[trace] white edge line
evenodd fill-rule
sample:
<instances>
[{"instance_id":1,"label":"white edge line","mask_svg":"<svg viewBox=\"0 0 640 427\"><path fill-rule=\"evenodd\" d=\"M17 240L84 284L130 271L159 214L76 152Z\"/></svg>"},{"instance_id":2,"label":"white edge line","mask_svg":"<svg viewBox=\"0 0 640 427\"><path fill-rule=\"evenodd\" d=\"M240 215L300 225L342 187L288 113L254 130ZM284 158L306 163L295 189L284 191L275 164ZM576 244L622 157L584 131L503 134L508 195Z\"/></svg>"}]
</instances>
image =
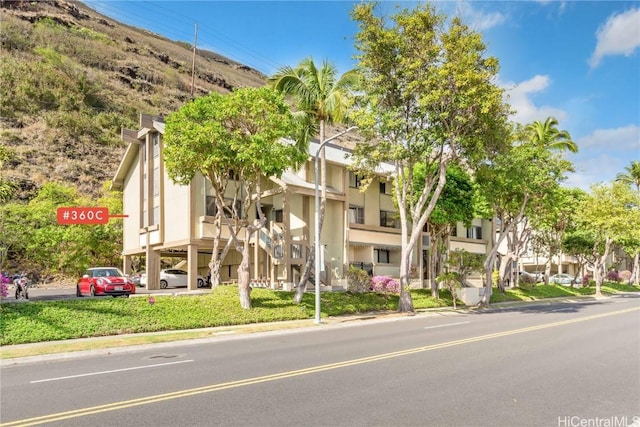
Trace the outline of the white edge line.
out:
<instances>
[{"instance_id":1,"label":"white edge line","mask_svg":"<svg viewBox=\"0 0 640 427\"><path fill-rule=\"evenodd\" d=\"M449 324L439 325L424 327L424 329L431 329L443 327L452 326L471 323L469 322L471 321L466 321L462 322L452 323Z\"/></svg>"},{"instance_id":2,"label":"white edge line","mask_svg":"<svg viewBox=\"0 0 640 427\"><path fill-rule=\"evenodd\" d=\"M171 362L166 363L133 367L113 370L96 372L68 376L53 378L30 381L31 384L38 383L54 381L76 378L90 376L121 372L142 369L173 365L183 363L192 362L195 360L185 360L181 361Z\"/></svg>"}]
</instances>

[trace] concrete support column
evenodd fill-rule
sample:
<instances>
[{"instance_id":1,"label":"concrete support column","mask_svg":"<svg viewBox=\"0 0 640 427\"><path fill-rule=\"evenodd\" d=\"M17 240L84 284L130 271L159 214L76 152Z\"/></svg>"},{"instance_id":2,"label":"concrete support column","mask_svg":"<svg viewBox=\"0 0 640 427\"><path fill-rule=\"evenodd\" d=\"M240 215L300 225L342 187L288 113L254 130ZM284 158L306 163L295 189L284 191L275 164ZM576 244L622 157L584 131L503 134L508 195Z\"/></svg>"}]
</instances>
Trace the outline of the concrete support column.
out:
<instances>
[{"instance_id":1,"label":"concrete support column","mask_svg":"<svg viewBox=\"0 0 640 427\"><path fill-rule=\"evenodd\" d=\"M124 255L123 258L123 270L124 274L131 274L131 267L132 263L131 258L133 258L129 255Z\"/></svg>"},{"instance_id":2,"label":"concrete support column","mask_svg":"<svg viewBox=\"0 0 640 427\"><path fill-rule=\"evenodd\" d=\"M198 250L196 244L188 244L187 247L187 262L188 284L187 289L190 291L197 290L198 270Z\"/></svg>"},{"instance_id":3,"label":"concrete support column","mask_svg":"<svg viewBox=\"0 0 640 427\"><path fill-rule=\"evenodd\" d=\"M149 290L156 290L160 289L160 253L156 251L149 245L147 245L146 250L146 266L145 264L147 282L146 287Z\"/></svg>"}]
</instances>

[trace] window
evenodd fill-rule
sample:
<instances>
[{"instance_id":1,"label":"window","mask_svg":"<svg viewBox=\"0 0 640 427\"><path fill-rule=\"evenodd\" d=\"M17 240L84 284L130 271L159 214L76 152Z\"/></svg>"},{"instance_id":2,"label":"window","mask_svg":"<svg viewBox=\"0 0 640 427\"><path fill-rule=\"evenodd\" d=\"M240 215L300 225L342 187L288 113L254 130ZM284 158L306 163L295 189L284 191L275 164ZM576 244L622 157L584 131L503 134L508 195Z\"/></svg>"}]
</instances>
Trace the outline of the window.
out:
<instances>
[{"instance_id":1,"label":"window","mask_svg":"<svg viewBox=\"0 0 640 427\"><path fill-rule=\"evenodd\" d=\"M217 207L215 201L215 196L206 196L206 216L217 216ZM233 213L231 207L234 199L228 198L224 198L225 206L225 215L229 218L233 218ZM243 217L242 216L242 205L241 201L237 200L236 203L236 212L239 218Z\"/></svg>"},{"instance_id":2,"label":"window","mask_svg":"<svg viewBox=\"0 0 640 427\"><path fill-rule=\"evenodd\" d=\"M156 225L160 223L160 195L161 189L160 152L161 136L157 132L150 135L149 143L146 143L141 146L142 168L142 210L141 208L142 217L140 222L142 227L146 227L152 225Z\"/></svg>"},{"instance_id":3,"label":"window","mask_svg":"<svg viewBox=\"0 0 640 427\"><path fill-rule=\"evenodd\" d=\"M391 183L384 181L380 181L380 187L379 185L380 190L380 194L392 195L392 188Z\"/></svg>"},{"instance_id":4,"label":"window","mask_svg":"<svg viewBox=\"0 0 640 427\"><path fill-rule=\"evenodd\" d=\"M363 207L355 206L350 206L349 209L349 223L364 224L364 209Z\"/></svg>"},{"instance_id":5,"label":"window","mask_svg":"<svg viewBox=\"0 0 640 427\"><path fill-rule=\"evenodd\" d=\"M388 250L376 249L374 251L374 256L376 260L376 262L381 263L390 263L390 251Z\"/></svg>"},{"instance_id":6,"label":"window","mask_svg":"<svg viewBox=\"0 0 640 427\"><path fill-rule=\"evenodd\" d=\"M395 228L400 228L400 222L395 212L385 211L380 211L380 226L384 227Z\"/></svg>"},{"instance_id":7,"label":"window","mask_svg":"<svg viewBox=\"0 0 640 427\"><path fill-rule=\"evenodd\" d=\"M360 175L355 174L355 173L350 171L349 174L349 187L354 188L359 188L362 184L363 177Z\"/></svg>"},{"instance_id":8,"label":"window","mask_svg":"<svg viewBox=\"0 0 640 427\"><path fill-rule=\"evenodd\" d=\"M206 195L206 200L205 215L210 216L214 216L216 215L216 211L215 196L210 195Z\"/></svg>"},{"instance_id":9,"label":"window","mask_svg":"<svg viewBox=\"0 0 640 427\"><path fill-rule=\"evenodd\" d=\"M283 211L282 209L278 209L273 211L274 217L274 221L277 223L282 223L283 221Z\"/></svg>"},{"instance_id":10,"label":"window","mask_svg":"<svg viewBox=\"0 0 640 427\"><path fill-rule=\"evenodd\" d=\"M152 166L153 170L152 183L153 192L152 221L151 225L156 225L160 223L160 181L161 183L160 174L160 133L154 133L152 137Z\"/></svg>"},{"instance_id":11,"label":"window","mask_svg":"<svg viewBox=\"0 0 640 427\"><path fill-rule=\"evenodd\" d=\"M467 238L472 239L476 239L481 240L482 238L482 228L479 226L473 226L467 229Z\"/></svg>"},{"instance_id":12,"label":"window","mask_svg":"<svg viewBox=\"0 0 640 427\"><path fill-rule=\"evenodd\" d=\"M452 225L450 235L453 237L457 237L457 224L453 224L455 225Z\"/></svg>"}]
</instances>

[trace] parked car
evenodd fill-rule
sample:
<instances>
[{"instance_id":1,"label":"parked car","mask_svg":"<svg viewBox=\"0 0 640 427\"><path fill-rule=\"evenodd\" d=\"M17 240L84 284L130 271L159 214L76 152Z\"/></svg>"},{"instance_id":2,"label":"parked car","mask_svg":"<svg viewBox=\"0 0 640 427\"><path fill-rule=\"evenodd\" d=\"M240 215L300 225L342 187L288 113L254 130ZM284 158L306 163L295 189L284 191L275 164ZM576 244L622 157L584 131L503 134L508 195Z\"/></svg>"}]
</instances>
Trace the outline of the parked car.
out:
<instances>
[{"instance_id":1,"label":"parked car","mask_svg":"<svg viewBox=\"0 0 640 427\"><path fill-rule=\"evenodd\" d=\"M101 295L122 296L128 296L134 293L136 288L133 282L117 267L99 267L87 269L77 283L76 294L79 298L86 295L93 296Z\"/></svg>"},{"instance_id":2,"label":"parked car","mask_svg":"<svg viewBox=\"0 0 640 427\"><path fill-rule=\"evenodd\" d=\"M523 270L519 271L520 279L520 280L529 283L537 283L542 281L542 277L535 273L532 273Z\"/></svg>"},{"instance_id":3,"label":"parked car","mask_svg":"<svg viewBox=\"0 0 640 427\"><path fill-rule=\"evenodd\" d=\"M549 277L549 283L553 283L566 285L570 285L575 283L578 284L581 282L580 278L575 279L573 275L566 274L562 273L564 274L555 274Z\"/></svg>"},{"instance_id":4,"label":"parked car","mask_svg":"<svg viewBox=\"0 0 640 427\"><path fill-rule=\"evenodd\" d=\"M186 287L188 284L188 274L186 271L178 269L164 269L160 271L160 288L165 289L169 287ZM197 287L202 288L207 284L207 280L203 276L199 275L197 277ZM140 279L141 286L146 286L146 274L143 273Z\"/></svg>"},{"instance_id":5,"label":"parked car","mask_svg":"<svg viewBox=\"0 0 640 427\"><path fill-rule=\"evenodd\" d=\"M145 274L144 270L143 272L133 273L129 275L129 279L137 286L145 286L146 282L143 284L141 283L141 279Z\"/></svg>"}]
</instances>

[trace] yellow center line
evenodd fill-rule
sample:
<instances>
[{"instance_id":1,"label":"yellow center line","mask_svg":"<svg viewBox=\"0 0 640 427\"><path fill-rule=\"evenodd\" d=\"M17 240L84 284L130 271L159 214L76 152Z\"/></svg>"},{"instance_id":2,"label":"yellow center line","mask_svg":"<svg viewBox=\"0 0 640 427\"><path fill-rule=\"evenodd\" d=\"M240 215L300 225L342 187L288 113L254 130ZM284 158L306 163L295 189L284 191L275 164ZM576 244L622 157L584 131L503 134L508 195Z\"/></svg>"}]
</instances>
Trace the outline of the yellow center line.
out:
<instances>
[{"instance_id":1,"label":"yellow center line","mask_svg":"<svg viewBox=\"0 0 640 427\"><path fill-rule=\"evenodd\" d=\"M577 318L500 332L462 339L371 356L280 373L233 381L140 398L47 415L4 423L0 424L0 427L19 426L31 426L101 413L191 396L245 386L305 375L393 358L487 340L587 321L631 312L640 310L640 306L628 309Z\"/></svg>"}]
</instances>

